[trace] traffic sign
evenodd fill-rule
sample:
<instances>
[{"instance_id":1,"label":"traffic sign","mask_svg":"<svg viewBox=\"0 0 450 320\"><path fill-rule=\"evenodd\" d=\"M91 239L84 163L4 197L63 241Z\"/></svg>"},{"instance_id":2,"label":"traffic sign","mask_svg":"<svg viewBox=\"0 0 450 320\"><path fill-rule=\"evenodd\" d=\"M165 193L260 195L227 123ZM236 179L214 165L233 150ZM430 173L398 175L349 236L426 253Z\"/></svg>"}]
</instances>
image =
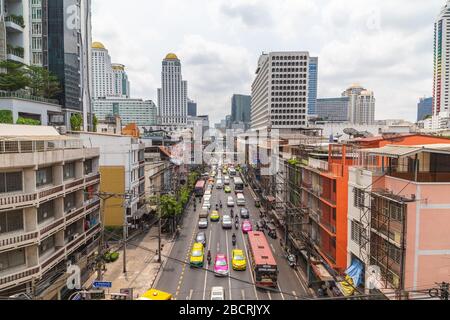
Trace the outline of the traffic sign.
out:
<instances>
[{"instance_id":1,"label":"traffic sign","mask_svg":"<svg viewBox=\"0 0 450 320\"><path fill-rule=\"evenodd\" d=\"M112 288L112 282L102 282L96 281L93 283L93 287L96 288Z\"/></svg>"}]
</instances>

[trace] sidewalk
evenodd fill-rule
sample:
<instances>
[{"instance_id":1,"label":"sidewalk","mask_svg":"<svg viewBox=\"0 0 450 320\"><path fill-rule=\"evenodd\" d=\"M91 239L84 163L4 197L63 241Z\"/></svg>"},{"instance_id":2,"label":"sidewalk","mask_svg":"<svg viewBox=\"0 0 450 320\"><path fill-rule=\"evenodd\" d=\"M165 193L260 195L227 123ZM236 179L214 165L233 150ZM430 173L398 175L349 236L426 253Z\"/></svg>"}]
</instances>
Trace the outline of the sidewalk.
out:
<instances>
[{"instance_id":1,"label":"sidewalk","mask_svg":"<svg viewBox=\"0 0 450 320\"><path fill-rule=\"evenodd\" d=\"M131 240L127 247L127 273L123 274L123 249L119 249L120 256L117 262L106 264L107 271L103 274L103 281L112 282L112 288L106 291L108 293L120 293L120 289L133 288L133 295L135 299L150 289L158 276L161 268L161 264L157 262L158 256L155 252L158 248L158 239L156 238L158 234L158 228L154 227L146 234L142 234ZM169 256L173 246L174 242L163 235L161 242L163 246L162 256ZM96 273L87 281L86 286L90 286L96 279ZM162 257L162 265L167 258ZM146 249L137 248L135 245L145 248Z\"/></svg>"}]
</instances>

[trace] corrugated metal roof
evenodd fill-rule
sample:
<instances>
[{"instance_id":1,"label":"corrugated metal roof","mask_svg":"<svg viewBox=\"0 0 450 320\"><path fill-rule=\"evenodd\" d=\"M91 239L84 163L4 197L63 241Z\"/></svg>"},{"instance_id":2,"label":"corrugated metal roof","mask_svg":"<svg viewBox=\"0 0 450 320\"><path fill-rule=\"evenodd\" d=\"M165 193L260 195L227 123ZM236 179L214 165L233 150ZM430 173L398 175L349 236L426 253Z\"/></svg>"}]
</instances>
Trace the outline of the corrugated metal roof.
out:
<instances>
[{"instance_id":1,"label":"corrugated metal roof","mask_svg":"<svg viewBox=\"0 0 450 320\"><path fill-rule=\"evenodd\" d=\"M61 136L55 128L47 126L38 126L20 125L4 124L0 124L0 137L33 137L31 136L38 137L56 137Z\"/></svg>"},{"instance_id":2,"label":"corrugated metal roof","mask_svg":"<svg viewBox=\"0 0 450 320\"><path fill-rule=\"evenodd\" d=\"M439 153L450 154L450 144L427 144L429 145L406 146L389 145L381 148L363 149L362 152L369 153L367 154L382 156L398 158L423 152Z\"/></svg>"}]
</instances>

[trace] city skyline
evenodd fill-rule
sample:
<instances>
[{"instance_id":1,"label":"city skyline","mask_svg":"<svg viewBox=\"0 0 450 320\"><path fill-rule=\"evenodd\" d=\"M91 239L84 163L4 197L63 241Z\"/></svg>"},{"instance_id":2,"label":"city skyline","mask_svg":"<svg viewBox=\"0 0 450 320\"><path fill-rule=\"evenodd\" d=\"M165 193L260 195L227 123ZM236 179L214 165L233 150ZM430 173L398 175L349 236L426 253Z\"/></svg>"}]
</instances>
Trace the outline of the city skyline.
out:
<instances>
[{"instance_id":1,"label":"city skyline","mask_svg":"<svg viewBox=\"0 0 450 320\"><path fill-rule=\"evenodd\" d=\"M95 2L93 10L94 20L93 35L113 51L116 58L128 66L136 96L156 101L156 90L159 86L160 60L167 52L175 52L184 63L184 77L190 80L190 96L199 103L201 114L211 110L214 115L211 122L217 122L228 114L229 97L236 92L249 94L258 58L262 51L295 50L306 50L320 59L319 78L319 98L338 95L342 89L355 82L362 83L376 92L378 104L376 118L404 118L415 121L417 99L424 95L431 96L433 84L433 46L434 22L446 1L436 0L425 3L421 1L401 1L391 2L367 1L363 4L353 0L349 5L353 9L348 13L335 1L288 1L282 5L265 1L258 2L238 1L230 3L223 1L188 3L169 1L162 3L145 3L132 1L128 8L101 0ZM169 27L165 26L164 14L153 15L154 12L170 13L173 21ZM130 32L139 26L146 30L145 34ZM305 16L304 22L293 19L300 14ZM123 24L113 23L118 18L125 19ZM209 12L200 18L196 12ZM134 9L137 5L141 8L137 13ZM150 13L153 19L145 19ZM101 15L106 10L111 14ZM124 25L131 29L127 33ZM404 83L399 89L397 83ZM281 14L286 16L279 20ZM145 50L137 50L138 46Z\"/></svg>"}]
</instances>

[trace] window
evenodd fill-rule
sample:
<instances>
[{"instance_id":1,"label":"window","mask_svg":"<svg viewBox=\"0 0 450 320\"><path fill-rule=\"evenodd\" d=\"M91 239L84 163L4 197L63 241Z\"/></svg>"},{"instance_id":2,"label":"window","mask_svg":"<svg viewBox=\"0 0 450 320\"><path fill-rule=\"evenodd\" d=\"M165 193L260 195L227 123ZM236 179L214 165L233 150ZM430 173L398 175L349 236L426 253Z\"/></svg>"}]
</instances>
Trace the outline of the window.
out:
<instances>
[{"instance_id":1,"label":"window","mask_svg":"<svg viewBox=\"0 0 450 320\"><path fill-rule=\"evenodd\" d=\"M396 203L391 203L390 208L390 215L392 220L399 221L399 222L403 221L403 209L401 205Z\"/></svg>"},{"instance_id":2,"label":"window","mask_svg":"<svg viewBox=\"0 0 450 320\"><path fill-rule=\"evenodd\" d=\"M69 163L65 165L64 166L64 180L72 179L75 178L75 163Z\"/></svg>"},{"instance_id":3,"label":"window","mask_svg":"<svg viewBox=\"0 0 450 320\"><path fill-rule=\"evenodd\" d=\"M75 193L74 193L67 195L64 199L64 206L65 212L68 212L73 209L76 208L76 198Z\"/></svg>"},{"instance_id":4,"label":"window","mask_svg":"<svg viewBox=\"0 0 450 320\"><path fill-rule=\"evenodd\" d=\"M363 190L356 188L354 188L354 207L362 209L365 205L365 193Z\"/></svg>"},{"instance_id":5,"label":"window","mask_svg":"<svg viewBox=\"0 0 450 320\"><path fill-rule=\"evenodd\" d=\"M0 173L0 193L8 193L13 192L22 191L23 186L22 185L22 172L13 172L11 173Z\"/></svg>"},{"instance_id":6,"label":"window","mask_svg":"<svg viewBox=\"0 0 450 320\"><path fill-rule=\"evenodd\" d=\"M22 230L24 229L23 216L23 214L21 210L16 210L18 211L12 211L1 213L0 214L0 234L4 234L17 231Z\"/></svg>"},{"instance_id":7,"label":"window","mask_svg":"<svg viewBox=\"0 0 450 320\"><path fill-rule=\"evenodd\" d=\"M391 244L389 244L389 256L395 263L400 264L402 259L401 249L400 251L400 249L396 247Z\"/></svg>"},{"instance_id":8,"label":"window","mask_svg":"<svg viewBox=\"0 0 450 320\"><path fill-rule=\"evenodd\" d=\"M360 246L362 246L363 242L362 235L362 225L358 222L354 220L352 221L351 230L351 237L352 241L353 241Z\"/></svg>"},{"instance_id":9,"label":"window","mask_svg":"<svg viewBox=\"0 0 450 320\"><path fill-rule=\"evenodd\" d=\"M38 223L40 224L50 219L54 218L54 202L52 201L45 203L40 206L37 211L38 211Z\"/></svg>"},{"instance_id":10,"label":"window","mask_svg":"<svg viewBox=\"0 0 450 320\"><path fill-rule=\"evenodd\" d=\"M55 236L52 236L41 242L41 244L39 247L39 256L41 256L48 252L52 251L55 247Z\"/></svg>"},{"instance_id":11,"label":"window","mask_svg":"<svg viewBox=\"0 0 450 320\"><path fill-rule=\"evenodd\" d=\"M85 174L85 175L89 175L89 174L93 173L93 160L91 159L87 160L86 160L84 164Z\"/></svg>"},{"instance_id":12,"label":"window","mask_svg":"<svg viewBox=\"0 0 450 320\"><path fill-rule=\"evenodd\" d=\"M36 173L36 186L39 187L51 184L53 183L53 172L52 167L48 167L48 168L39 169Z\"/></svg>"},{"instance_id":13,"label":"window","mask_svg":"<svg viewBox=\"0 0 450 320\"><path fill-rule=\"evenodd\" d=\"M0 253L0 272L10 269L25 265L26 262L25 257L25 249L18 249L20 250L16 250L3 253Z\"/></svg>"}]
</instances>

